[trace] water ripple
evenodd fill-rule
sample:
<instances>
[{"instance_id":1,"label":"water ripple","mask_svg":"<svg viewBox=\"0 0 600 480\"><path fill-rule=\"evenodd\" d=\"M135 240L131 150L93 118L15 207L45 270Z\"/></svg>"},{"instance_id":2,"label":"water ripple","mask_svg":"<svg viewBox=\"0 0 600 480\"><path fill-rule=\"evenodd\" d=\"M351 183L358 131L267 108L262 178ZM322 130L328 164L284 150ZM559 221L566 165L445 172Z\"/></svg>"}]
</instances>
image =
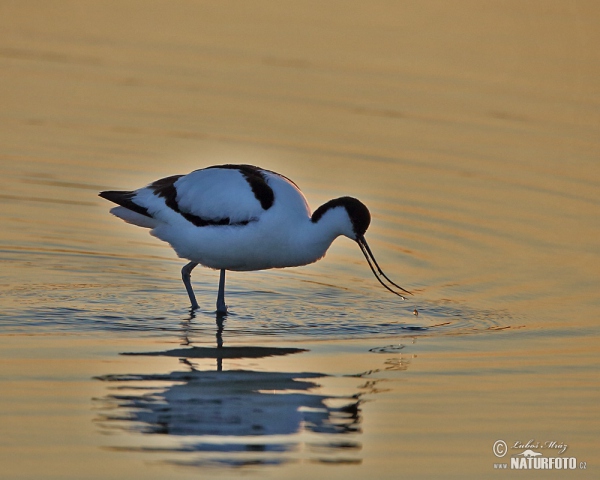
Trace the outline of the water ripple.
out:
<instances>
[{"instance_id":1,"label":"water ripple","mask_svg":"<svg viewBox=\"0 0 600 480\"><path fill-rule=\"evenodd\" d=\"M455 335L495 331L519 327L520 323L507 312L478 310L449 302L420 302L418 316L414 315L414 302L400 302L382 297L373 299L359 293L337 289L331 289L318 296L305 291L277 293L261 291L247 292L232 292L227 299L233 307L223 322L225 338L262 337L326 339ZM132 332L163 336L214 337L216 313L210 308L203 308L191 314L186 306L187 298L168 289L146 286L134 291L127 285L64 284L60 285L42 285L35 288L6 288L0 294L0 299L19 298L17 303L6 302L0 314L0 327L6 333L47 333Z\"/></svg>"}]
</instances>

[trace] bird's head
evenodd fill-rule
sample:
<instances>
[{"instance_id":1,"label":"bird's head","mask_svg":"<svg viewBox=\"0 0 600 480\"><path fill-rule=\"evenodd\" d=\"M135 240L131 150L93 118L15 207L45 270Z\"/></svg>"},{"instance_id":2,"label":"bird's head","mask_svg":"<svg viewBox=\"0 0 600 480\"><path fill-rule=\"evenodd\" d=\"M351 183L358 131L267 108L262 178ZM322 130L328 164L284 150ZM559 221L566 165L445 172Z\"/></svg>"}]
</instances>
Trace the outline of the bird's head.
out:
<instances>
[{"instance_id":1,"label":"bird's head","mask_svg":"<svg viewBox=\"0 0 600 480\"><path fill-rule=\"evenodd\" d=\"M364 236L370 224L371 216L368 208L362 202L355 198L351 197L341 197L329 201L318 208L312 215L312 222L316 223L326 214L331 217L336 216L335 220L338 225L341 234L357 242L377 280L388 290L404 299L404 296L396 291L383 281L382 278L386 280L393 286L408 294L412 294L389 279L380 268L371 250L366 241Z\"/></svg>"},{"instance_id":2,"label":"bird's head","mask_svg":"<svg viewBox=\"0 0 600 480\"><path fill-rule=\"evenodd\" d=\"M352 197L341 197L329 201L318 208L313 214L311 219L313 223L317 223L326 214L330 217L337 217L333 221L337 224L341 234L356 241L365 234L371 220L371 216L367 207L357 199Z\"/></svg>"}]
</instances>

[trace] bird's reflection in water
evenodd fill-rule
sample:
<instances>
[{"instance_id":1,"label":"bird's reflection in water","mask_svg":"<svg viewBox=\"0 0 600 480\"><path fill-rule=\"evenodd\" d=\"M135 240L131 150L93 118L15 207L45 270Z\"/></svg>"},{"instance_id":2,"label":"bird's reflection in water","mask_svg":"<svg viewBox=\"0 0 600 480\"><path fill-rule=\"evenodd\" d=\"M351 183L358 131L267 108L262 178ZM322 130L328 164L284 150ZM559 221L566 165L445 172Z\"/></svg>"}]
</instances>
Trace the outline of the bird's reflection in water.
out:
<instances>
[{"instance_id":1,"label":"bird's reflection in water","mask_svg":"<svg viewBox=\"0 0 600 480\"><path fill-rule=\"evenodd\" d=\"M150 435L166 435L170 442L158 447L153 440L152 446L120 447L116 449L175 454L167 463L196 466L215 465L233 466L256 465L275 465L304 459L330 463L359 463L361 410L361 392L348 396L338 396L314 392L321 388L317 380L328 376L324 373L227 370L222 366L225 359L261 358L302 353L302 349L265 347L224 347L222 339L223 317L217 317L217 348L193 347L185 334L181 341L185 348L136 355L168 356L179 358L184 369L166 374L105 375L97 379L111 383L112 393L100 399L102 414L98 420L104 429L122 429ZM216 359L216 369L202 370L193 363L199 359Z\"/></svg>"}]
</instances>

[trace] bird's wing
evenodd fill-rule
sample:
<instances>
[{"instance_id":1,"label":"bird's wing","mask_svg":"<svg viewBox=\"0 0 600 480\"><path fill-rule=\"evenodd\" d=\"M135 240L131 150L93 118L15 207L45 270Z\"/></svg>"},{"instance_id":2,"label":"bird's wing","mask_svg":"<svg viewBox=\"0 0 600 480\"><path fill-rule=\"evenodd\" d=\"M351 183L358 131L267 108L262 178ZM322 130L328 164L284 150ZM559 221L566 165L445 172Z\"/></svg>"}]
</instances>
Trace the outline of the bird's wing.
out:
<instances>
[{"instance_id":1,"label":"bird's wing","mask_svg":"<svg viewBox=\"0 0 600 480\"><path fill-rule=\"evenodd\" d=\"M224 165L197 170L187 175L177 175L161 179L136 192L131 201L137 205L146 209L153 218L169 223L175 213L197 226L244 224L258 219L262 213L272 205L274 198L273 190L267 185L266 177L258 167Z\"/></svg>"}]
</instances>

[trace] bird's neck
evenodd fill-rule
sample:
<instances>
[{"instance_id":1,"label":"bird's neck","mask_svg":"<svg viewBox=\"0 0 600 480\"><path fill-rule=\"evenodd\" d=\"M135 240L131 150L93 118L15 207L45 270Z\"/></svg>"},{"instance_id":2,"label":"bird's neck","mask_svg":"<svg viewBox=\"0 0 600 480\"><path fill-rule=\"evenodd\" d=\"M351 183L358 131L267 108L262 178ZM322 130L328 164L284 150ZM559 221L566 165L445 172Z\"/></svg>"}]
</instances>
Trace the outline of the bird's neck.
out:
<instances>
[{"instance_id":1,"label":"bird's neck","mask_svg":"<svg viewBox=\"0 0 600 480\"><path fill-rule=\"evenodd\" d=\"M293 237L293 250L300 254L304 263L311 263L316 261L323 257L334 240L341 235L348 235L352 228L347 215L343 208L338 208L327 211L321 218L314 222L310 219L299 228Z\"/></svg>"}]
</instances>

